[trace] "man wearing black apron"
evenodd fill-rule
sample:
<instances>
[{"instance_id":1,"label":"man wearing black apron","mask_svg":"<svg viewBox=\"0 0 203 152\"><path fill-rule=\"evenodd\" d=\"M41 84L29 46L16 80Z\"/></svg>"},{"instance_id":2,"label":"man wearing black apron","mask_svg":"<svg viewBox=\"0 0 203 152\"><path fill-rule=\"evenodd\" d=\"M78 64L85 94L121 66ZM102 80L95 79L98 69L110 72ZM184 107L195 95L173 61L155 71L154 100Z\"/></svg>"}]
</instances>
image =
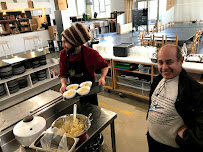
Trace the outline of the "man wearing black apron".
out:
<instances>
[{"instance_id":1,"label":"man wearing black apron","mask_svg":"<svg viewBox=\"0 0 203 152\"><path fill-rule=\"evenodd\" d=\"M94 70L97 69L101 69L101 77L99 80L99 85L104 85L105 83L105 77L108 71L108 63L101 57L97 51L93 50L93 49L83 45L85 43L89 40L90 40L90 34L88 29L83 25L79 23L76 23L62 32L62 45L65 49L61 51L60 56L60 63L59 61L60 72L59 76L61 80L61 86L60 91L61 93L65 92L65 89L67 85L67 78L69 78L70 82L70 84L79 84L85 81L90 81L94 82ZM83 97L80 98L82 104L83 103L89 103L93 104L98 105L97 96L97 94L87 96Z\"/></svg>"}]
</instances>

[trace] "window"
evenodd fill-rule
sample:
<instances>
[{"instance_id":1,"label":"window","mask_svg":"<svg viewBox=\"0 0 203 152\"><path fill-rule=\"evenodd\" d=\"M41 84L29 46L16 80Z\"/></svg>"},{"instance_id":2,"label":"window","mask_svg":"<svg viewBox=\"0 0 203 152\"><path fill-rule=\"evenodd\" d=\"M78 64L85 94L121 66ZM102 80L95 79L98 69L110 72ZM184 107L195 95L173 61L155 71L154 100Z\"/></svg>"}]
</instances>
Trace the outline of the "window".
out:
<instances>
[{"instance_id":1,"label":"window","mask_svg":"<svg viewBox=\"0 0 203 152\"><path fill-rule=\"evenodd\" d=\"M101 18L110 17L111 10L110 1L111 0L93 0L93 10L92 14L94 14L94 12L98 13L97 18Z\"/></svg>"}]
</instances>

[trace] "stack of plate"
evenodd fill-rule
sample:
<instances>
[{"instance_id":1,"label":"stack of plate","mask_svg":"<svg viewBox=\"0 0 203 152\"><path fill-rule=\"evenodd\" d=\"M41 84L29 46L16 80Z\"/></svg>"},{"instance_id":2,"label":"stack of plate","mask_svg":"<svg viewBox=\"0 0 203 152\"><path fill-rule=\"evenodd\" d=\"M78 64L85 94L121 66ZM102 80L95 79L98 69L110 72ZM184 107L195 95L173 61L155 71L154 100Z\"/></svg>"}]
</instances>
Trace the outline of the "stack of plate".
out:
<instances>
[{"instance_id":1,"label":"stack of plate","mask_svg":"<svg viewBox=\"0 0 203 152\"><path fill-rule=\"evenodd\" d=\"M9 66L5 66L1 68L0 69L0 78L5 79L10 78L12 75L12 68L9 64Z\"/></svg>"},{"instance_id":2,"label":"stack of plate","mask_svg":"<svg viewBox=\"0 0 203 152\"><path fill-rule=\"evenodd\" d=\"M46 69L44 70L42 70L37 72L38 80L41 81L46 79L47 77Z\"/></svg>"},{"instance_id":3,"label":"stack of plate","mask_svg":"<svg viewBox=\"0 0 203 152\"><path fill-rule=\"evenodd\" d=\"M0 84L0 96L2 96L6 94L6 92L5 88L3 84Z\"/></svg>"},{"instance_id":4,"label":"stack of plate","mask_svg":"<svg viewBox=\"0 0 203 152\"><path fill-rule=\"evenodd\" d=\"M28 86L28 82L26 78L24 77L20 78L17 79L20 90L22 88L24 88Z\"/></svg>"},{"instance_id":5,"label":"stack of plate","mask_svg":"<svg viewBox=\"0 0 203 152\"><path fill-rule=\"evenodd\" d=\"M26 60L25 59L24 64L25 69L31 69L32 67L32 61L30 60Z\"/></svg>"},{"instance_id":6,"label":"stack of plate","mask_svg":"<svg viewBox=\"0 0 203 152\"><path fill-rule=\"evenodd\" d=\"M38 82L38 78L36 74L37 73L31 73L30 76L31 76L32 84L36 84Z\"/></svg>"},{"instance_id":7,"label":"stack of plate","mask_svg":"<svg viewBox=\"0 0 203 152\"><path fill-rule=\"evenodd\" d=\"M8 82L7 81L9 91L10 93L11 94L16 92L19 91L20 87L19 89L18 81L16 80L12 80Z\"/></svg>"},{"instance_id":8,"label":"stack of plate","mask_svg":"<svg viewBox=\"0 0 203 152\"><path fill-rule=\"evenodd\" d=\"M16 63L12 65L13 71L13 75L17 75L21 74L25 72L25 68L23 64L20 62L18 63Z\"/></svg>"},{"instance_id":9,"label":"stack of plate","mask_svg":"<svg viewBox=\"0 0 203 152\"><path fill-rule=\"evenodd\" d=\"M44 55L39 57L38 57L40 65L46 65L47 64L46 61L46 56Z\"/></svg>"},{"instance_id":10,"label":"stack of plate","mask_svg":"<svg viewBox=\"0 0 203 152\"><path fill-rule=\"evenodd\" d=\"M34 58L33 60L32 58L32 68L36 68L40 66L39 59L38 58Z\"/></svg>"}]
</instances>

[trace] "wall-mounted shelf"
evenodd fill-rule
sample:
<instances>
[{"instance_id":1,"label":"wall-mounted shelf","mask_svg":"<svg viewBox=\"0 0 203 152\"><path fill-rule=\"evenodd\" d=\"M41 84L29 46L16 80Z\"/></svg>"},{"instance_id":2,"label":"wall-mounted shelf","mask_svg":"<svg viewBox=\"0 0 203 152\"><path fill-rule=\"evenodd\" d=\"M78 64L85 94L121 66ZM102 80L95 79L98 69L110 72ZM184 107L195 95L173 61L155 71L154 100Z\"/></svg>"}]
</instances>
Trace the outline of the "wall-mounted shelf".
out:
<instances>
[{"instance_id":1,"label":"wall-mounted shelf","mask_svg":"<svg viewBox=\"0 0 203 152\"><path fill-rule=\"evenodd\" d=\"M57 73L59 70L59 63L51 63L48 61L47 60L47 64L33 69L28 69L23 73L22 74L13 76L7 79L0 80L0 84L3 85L6 91L6 94L0 97L0 104L1 102L0 110L4 109L15 104L24 100L30 97L48 89L49 88L54 86L60 83L60 82L57 76L52 77L50 73L50 72L53 68ZM23 88L18 91L14 93L10 93L10 91L8 87L8 82L14 80L16 80L23 77L27 79L27 87ZM37 82L38 83L33 83L32 79L31 78L31 74L41 71L41 70L45 70L46 72L46 79L40 81L39 78Z\"/></svg>"}]
</instances>

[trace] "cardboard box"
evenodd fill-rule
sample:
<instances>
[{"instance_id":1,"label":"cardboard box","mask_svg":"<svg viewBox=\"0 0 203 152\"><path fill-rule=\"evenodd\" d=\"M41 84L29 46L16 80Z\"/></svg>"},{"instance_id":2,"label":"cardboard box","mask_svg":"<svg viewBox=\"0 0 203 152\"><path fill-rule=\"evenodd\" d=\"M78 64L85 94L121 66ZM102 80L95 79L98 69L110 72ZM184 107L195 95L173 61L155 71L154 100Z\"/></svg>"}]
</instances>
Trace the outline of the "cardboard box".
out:
<instances>
[{"instance_id":1,"label":"cardboard box","mask_svg":"<svg viewBox=\"0 0 203 152\"><path fill-rule=\"evenodd\" d=\"M67 1L65 0L58 0L58 6L59 10L67 10Z\"/></svg>"},{"instance_id":2,"label":"cardboard box","mask_svg":"<svg viewBox=\"0 0 203 152\"><path fill-rule=\"evenodd\" d=\"M7 8L6 2L1 2L1 6L2 10L6 10Z\"/></svg>"},{"instance_id":3,"label":"cardboard box","mask_svg":"<svg viewBox=\"0 0 203 152\"><path fill-rule=\"evenodd\" d=\"M33 1L29 0L28 1L28 8L34 8L34 6Z\"/></svg>"},{"instance_id":4,"label":"cardboard box","mask_svg":"<svg viewBox=\"0 0 203 152\"><path fill-rule=\"evenodd\" d=\"M57 30L56 26L48 26L48 29L50 37L52 40L56 40L56 36L57 35L53 34L57 32Z\"/></svg>"}]
</instances>

